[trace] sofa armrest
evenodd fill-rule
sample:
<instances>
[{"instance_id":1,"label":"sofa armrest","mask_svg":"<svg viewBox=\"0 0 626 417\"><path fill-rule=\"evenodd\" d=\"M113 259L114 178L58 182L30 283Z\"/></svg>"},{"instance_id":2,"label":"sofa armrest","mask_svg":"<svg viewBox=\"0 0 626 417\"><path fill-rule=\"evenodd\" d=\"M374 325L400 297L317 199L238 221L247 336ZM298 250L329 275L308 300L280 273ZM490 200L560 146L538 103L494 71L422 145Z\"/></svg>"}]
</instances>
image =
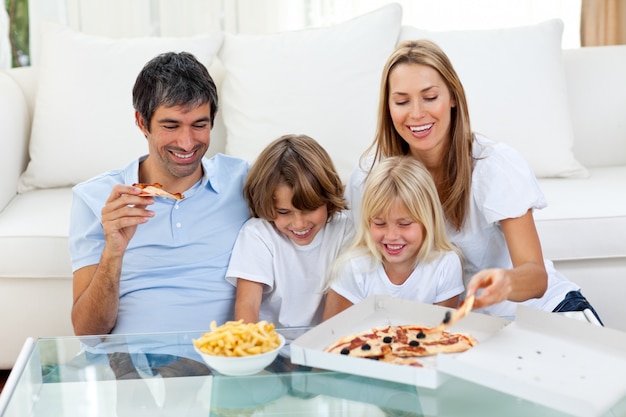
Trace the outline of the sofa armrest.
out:
<instances>
[{"instance_id":1,"label":"sofa armrest","mask_svg":"<svg viewBox=\"0 0 626 417\"><path fill-rule=\"evenodd\" d=\"M0 144L4 156L3 161L0 165L0 212L16 194L18 178L24 170L27 163L28 145L31 121L29 105L21 88L14 78L10 76L8 71L0 72L0 126L2 126L2 133L0 137Z\"/></svg>"}]
</instances>

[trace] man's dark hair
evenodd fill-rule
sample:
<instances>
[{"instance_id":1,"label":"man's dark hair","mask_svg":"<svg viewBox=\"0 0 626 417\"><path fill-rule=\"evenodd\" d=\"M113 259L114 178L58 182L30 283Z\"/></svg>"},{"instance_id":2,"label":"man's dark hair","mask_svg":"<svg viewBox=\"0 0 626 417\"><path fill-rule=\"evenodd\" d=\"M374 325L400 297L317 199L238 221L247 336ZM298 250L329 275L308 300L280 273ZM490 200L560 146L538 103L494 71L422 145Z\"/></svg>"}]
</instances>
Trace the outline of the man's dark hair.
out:
<instances>
[{"instance_id":1,"label":"man's dark hair","mask_svg":"<svg viewBox=\"0 0 626 417\"><path fill-rule=\"evenodd\" d=\"M187 106L192 108L210 103L210 120L212 126L218 106L217 88L206 67L195 58L192 54L185 52L176 53L168 52L159 55L148 62L139 74L133 88L133 105L142 117L147 128L150 129L150 123L155 110L162 105L167 107L178 106Z\"/></svg>"}]
</instances>

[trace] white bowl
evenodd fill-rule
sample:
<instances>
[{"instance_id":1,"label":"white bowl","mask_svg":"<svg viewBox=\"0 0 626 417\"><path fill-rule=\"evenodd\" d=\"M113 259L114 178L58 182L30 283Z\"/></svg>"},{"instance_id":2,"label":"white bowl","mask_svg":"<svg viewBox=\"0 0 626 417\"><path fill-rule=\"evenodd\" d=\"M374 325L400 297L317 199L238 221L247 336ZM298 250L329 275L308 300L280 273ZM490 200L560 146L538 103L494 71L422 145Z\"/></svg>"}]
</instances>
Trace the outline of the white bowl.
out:
<instances>
[{"instance_id":1,"label":"white bowl","mask_svg":"<svg viewBox=\"0 0 626 417\"><path fill-rule=\"evenodd\" d=\"M273 362L277 356L280 350L285 345L285 338L279 333L280 343L278 347L270 351L264 353L245 356L221 356L206 354L194 346L195 350L202 358L209 367L223 375L234 376L243 376L256 374L261 371Z\"/></svg>"}]
</instances>

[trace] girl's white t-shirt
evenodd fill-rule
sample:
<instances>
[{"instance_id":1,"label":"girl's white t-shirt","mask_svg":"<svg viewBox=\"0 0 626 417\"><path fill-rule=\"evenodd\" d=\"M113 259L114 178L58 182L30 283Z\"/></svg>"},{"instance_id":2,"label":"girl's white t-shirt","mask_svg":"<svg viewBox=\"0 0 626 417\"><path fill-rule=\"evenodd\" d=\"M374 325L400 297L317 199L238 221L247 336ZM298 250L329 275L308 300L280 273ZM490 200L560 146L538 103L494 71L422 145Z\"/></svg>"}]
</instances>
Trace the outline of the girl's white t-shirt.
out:
<instances>
[{"instance_id":1,"label":"girl's white t-shirt","mask_svg":"<svg viewBox=\"0 0 626 417\"><path fill-rule=\"evenodd\" d=\"M330 267L343 248L351 242L354 232L350 216L340 211L318 233L309 245L301 246L294 243L282 233L276 230L270 222L257 218L250 218L242 228L233 249L226 278L231 284L236 285L239 278L264 284L263 296L258 319L273 323L278 327L312 326L321 322L324 306L322 302Z\"/></svg>"},{"instance_id":2,"label":"girl's white t-shirt","mask_svg":"<svg viewBox=\"0 0 626 417\"><path fill-rule=\"evenodd\" d=\"M517 151L505 144L495 142L480 136L476 136L473 145L475 164L472 177L470 204L469 212L462 229L458 231L447 224L447 232L450 239L463 253L464 280L466 285L474 274L481 270L489 268L513 268L507 244L500 226L500 220L523 216L528 210L542 209L547 205L542 191L531 168ZM567 293L581 288L558 272L550 261L544 260L548 278L548 288L541 298L535 298L519 303L505 301L477 311L501 317L514 318L517 305L521 304L551 312L564 298ZM353 219L358 219L360 204L366 172L361 167L357 167L350 179L346 192L346 198L352 210ZM371 160L364 163L364 168L371 166Z\"/></svg>"},{"instance_id":3,"label":"girl's white t-shirt","mask_svg":"<svg viewBox=\"0 0 626 417\"><path fill-rule=\"evenodd\" d=\"M402 285L395 284L390 281L381 262L370 255L363 255L346 260L344 264L339 266L339 272L332 282L330 288L354 304L372 295L388 295L393 297L431 304L444 301L464 292L461 262L457 254L451 251L442 253L430 262L420 262Z\"/></svg>"}]
</instances>

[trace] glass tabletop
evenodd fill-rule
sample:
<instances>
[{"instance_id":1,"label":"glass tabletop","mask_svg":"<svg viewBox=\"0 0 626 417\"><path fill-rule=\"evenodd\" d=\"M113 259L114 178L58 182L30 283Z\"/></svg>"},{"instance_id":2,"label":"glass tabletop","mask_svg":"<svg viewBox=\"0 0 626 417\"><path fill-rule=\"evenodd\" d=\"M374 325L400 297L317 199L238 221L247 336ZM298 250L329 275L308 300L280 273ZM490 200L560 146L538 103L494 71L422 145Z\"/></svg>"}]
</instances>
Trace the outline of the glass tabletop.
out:
<instances>
[{"instance_id":1,"label":"glass tabletop","mask_svg":"<svg viewBox=\"0 0 626 417\"><path fill-rule=\"evenodd\" d=\"M15 368L11 376L15 384L2 396L7 406L1 417L88 416L338 416L534 416L562 417L566 414L461 379L450 377L436 389L428 389L379 379L293 365L288 358L281 356L260 374L243 377L233 377L203 372L201 366L197 369L189 365L197 362L190 361L177 368L178 361L171 358L185 357L200 360L193 350L192 340L200 336L201 332L183 332L135 335L110 335L102 337L63 337L38 339L23 352L23 364ZM605 416L626 416L626 400L622 399ZM292 338L295 329L277 329Z\"/></svg>"}]
</instances>

